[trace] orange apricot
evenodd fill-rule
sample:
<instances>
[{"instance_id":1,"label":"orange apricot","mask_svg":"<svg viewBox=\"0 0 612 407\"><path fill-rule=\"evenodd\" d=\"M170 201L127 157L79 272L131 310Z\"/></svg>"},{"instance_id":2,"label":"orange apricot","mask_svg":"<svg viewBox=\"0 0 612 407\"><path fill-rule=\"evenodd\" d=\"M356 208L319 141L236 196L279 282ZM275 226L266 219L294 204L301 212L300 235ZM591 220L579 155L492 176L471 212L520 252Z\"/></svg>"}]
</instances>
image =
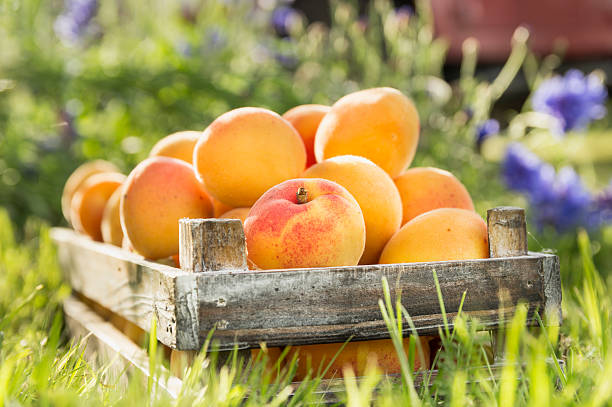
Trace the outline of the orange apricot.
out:
<instances>
[{"instance_id":1,"label":"orange apricot","mask_svg":"<svg viewBox=\"0 0 612 407\"><path fill-rule=\"evenodd\" d=\"M213 206L214 214L214 218L218 218L225 213L233 209L235 209L234 208L219 201L212 196L208 195L211 200Z\"/></svg>"},{"instance_id":2,"label":"orange apricot","mask_svg":"<svg viewBox=\"0 0 612 407\"><path fill-rule=\"evenodd\" d=\"M398 175L412 163L419 137L419 120L418 113L412 102L397 89L384 87L363 90L346 95L336 102L320 123L315 138L314 151L318 162L334 156L350 154L366 157L382 168L393 178Z\"/></svg>"},{"instance_id":3,"label":"orange apricot","mask_svg":"<svg viewBox=\"0 0 612 407\"><path fill-rule=\"evenodd\" d=\"M123 174L109 172L96 174L89 177L73 196L70 208L70 218L75 229L79 232L84 233L94 240L98 241L102 241L102 236L101 225L104 209L109 199L118 187L119 188L126 178Z\"/></svg>"},{"instance_id":4,"label":"orange apricot","mask_svg":"<svg viewBox=\"0 0 612 407\"><path fill-rule=\"evenodd\" d=\"M128 238L135 251L145 257L153 260L172 256L179 252L179 218L206 218L212 216L212 204L200 187L193 171L192 166L179 159L164 157L150 157L137 165L129 175L124 187L120 205L120 213L123 232Z\"/></svg>"},{"instance_id":5,"label":"orange apricot","mask_svg":"<svg viewBox=\"0 0 612 407\"><path fill-rule=\"evenodd\" d=\"M159 140L152 148L149 156L164 156L179 159L192 164L193 160L193 151L198 139L202 136L202 132L198 131L181 131L169 135Z\"/></svg>"},{"instance_id":6,"label":"orange apricot","mask_svg":"<svg viewBox=\"0 0 612 407\"><path fill-rule=\"evenodd\" d=\"M327 367L332 358L337 357L323 376L324 379L328 379L341 377L344 368L351 367L356 376L361 376L365 374L369 359L374 359L379 369L386 374L398 374L402 372L395 347L390 339L348 342L338 354L344 343L337 343L297 346L290 349L287 356L287 360L291 360L298 353L298 362L296 370L295 380L303 380L311 372L311 377L320 369L321 373ZM415 370L428 369L430 362L429 337L420 337L419 341L421 345L422 353L417 350L414 364ZM404 338L403 343L404 351L408 354L409 338Z\"/></svg>"},{"instance_id":7,"label":"orange apricot","mask_svg":"<svg viewBox=\"0 0 612 407\"><path fill-rule=\"evenodd\" d=\"M317 129L324 116L330 110L329 106L317 104L307 104L294 107L283 114L282 117L289 121L298 132L302 139L306 148L307 156L306 169L317 162L314 153L314 141Z\"/></svg>"},{"instance_id":8,"label":"orange apricot","mask_svg":"<svg viewBox=\"0 0 612 407\"><path fill-rule=\"evenodd\" d=\"M116 246L121 247L123 240L123 233L120 220L120 200L122 193L122 188L118 187L113 193L109 199L104 209L101 224L102 239L105 243L109 243Z\"/></svg>"},{"instance_id":9,"label":"orange apricot","mask_svg":"<svg viewBox=\"0 0 612 407\"><path fill-rule=\"evenodd\" d=\"M234 208L225 213L220 216L220 218L232 219L236 219L240 220L244 224L245 220L249 213L250 209L251 208Z\"/></svg>"},{"instance_id":10,"label":"orange apricot","mask_svg":"<svg viewBox=\"0 0 612 407\"><path fill-rule=\"evenodd\" d=\"M91 176L99 173L110 172L118 172L117 167L111 163L103 160L94 160L83 164L74 171L67 180L64 187L61 199L61 207L64 218L70 223L70 206L74 195L80 186Z\"/></svg>"},{"instance_id":11,"label":"orange apricot","mask_svg":"<svg viewBox=\"0 0 612 407\"><path fill-rule=\"evenodd\" d=\"M331 158L314 165L305 171L303 176L307 178L323 178L337 183L346 188L358 203L363 213L366 229L366 242L364 251L359 264L376 264L386 243L401 226L402 212L402 202L398 191L390 176L382 169L371 161L363 157L348 155Z\"/></svg>"},{"instance_id":12,"label":"orange apricot","mask_svg":"<svg viewBox=\"0 0 612 407\"><path fill-rule=\"evenodd\" d=\"M488 258L488 242L487 227L483 219L475 211L453 208L440 208L419 215L408 222L389 240L382 253L379 261L381 264L388 263L400 263L457 260Z\"/></svg>"},{"instance_id":13,"label":"orange apricot","mask_svg":"<svg viewBox=\"0 0 612 407\"><path fill-rule=\"evenodd\" d=\"M232 207L249 207L267 190L283 181L298 177L305 168L306 160L306 152L303 141L290 123L272 111L260 108L246 107L230 111L217 118L206 130L196 145L194 152L194 167L196 174L210 194L223 203Z\"/></svg>"},{"instance_id":14,"label":"orange apricot","mask_svg":"<svg viewBox=\"0 0 612 407\"><path fill-rule=\"evenodd\" d=\"M474 210L473 202L467 190L461 182L449 172L441 169L428 167L419 167L409 169L394 180L402 200L403 210L403 214L402 225L419 215L434 209L443 208L457 208L469 210Z\"/></svg>"}]
</instances>

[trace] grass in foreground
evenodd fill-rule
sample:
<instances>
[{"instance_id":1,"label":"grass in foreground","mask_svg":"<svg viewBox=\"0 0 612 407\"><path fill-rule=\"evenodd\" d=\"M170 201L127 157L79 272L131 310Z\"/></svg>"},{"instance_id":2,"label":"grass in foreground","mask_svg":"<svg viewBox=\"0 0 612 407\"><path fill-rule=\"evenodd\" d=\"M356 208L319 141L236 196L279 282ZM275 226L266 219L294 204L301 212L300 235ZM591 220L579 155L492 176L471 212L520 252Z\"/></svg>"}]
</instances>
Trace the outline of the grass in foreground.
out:
<instances>
[{"instance_id":1,"label":"grass in foreground","mask_svg":"<svg viewBox=\"0 0 612 407\"><path fill-rule=\"evenodd\" d=\"M291 384L293 365L273 372L265 368L263 360L257 360L245 367L234 358L218 370L215 354L201 355L188 373L178 400L171 400L151 382L134 376L127 380L113 373L109 366L93 367L83 359L84 344L69 342L64 335L60 303L70 290L63 283L47 228L31 222L26 228L26 240L19 243L15 241L11 223L5 212L0 211L0 371L0 405L176 405L187 406L290 405L294 406L323 404L324 400L319 390L320 380L314 377L297 386ZM347 371L339 400L350 406L376 405L381 406L448 404L452 406L478 405L579 406L612 405L612 355L609 350L612 343L611 290L594 268L588 236L582 231L578 236L582 269L575 271L581 284L564 289L564 320L562 328L533 329L525 327L526 309L521 307L505 329L506 341L499 345L505 353L506 365L497 372L489 363L491 334L478 331L478 322L460 316L453 332L440 330L442 349L436 356L435 366L440 372L436 378L424 377L430 386L415 387L410 367L418 355L418 348L401 356L403 375L393 380L377 376L373 365L368 376L357 379ZM400 304L394 304L389 296L381 292L381 308L393 340L399 347L401 326L412 322ZM555 363L556 357L565 360L565 366ZM152 358L154 368L160 364L157 356ZM156 346L151 346L152 355L157 355Z\"/></svg>"}]
</instances>

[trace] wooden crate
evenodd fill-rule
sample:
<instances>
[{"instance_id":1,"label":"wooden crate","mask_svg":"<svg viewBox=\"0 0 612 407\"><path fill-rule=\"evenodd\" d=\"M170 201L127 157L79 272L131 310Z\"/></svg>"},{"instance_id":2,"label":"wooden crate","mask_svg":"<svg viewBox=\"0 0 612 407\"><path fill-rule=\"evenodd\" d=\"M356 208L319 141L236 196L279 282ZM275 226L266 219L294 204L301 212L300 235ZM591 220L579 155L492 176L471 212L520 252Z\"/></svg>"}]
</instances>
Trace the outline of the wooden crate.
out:
<instances>
[{"instance_id":1,"label":"wooden crate","mask_svg":"<svg viewBox=\"0 0 612 407\"><path fill-rule=\"evenodd\" d=\"M53 229L52 236L57 244L60 264L74 291L148 331L153 317L157 322L157 339L165 345L176 350L200 350L212 328L220 350L256 348L263 342L271 346L342 342L351 337L356 340L389 338L378 304L383 293L382 278L388 279L392 297L400 296L420 335L436 334L443 323L433 272L437 275L451 329L464 292L463 312L479 318L484 329L493 330L510 319L520 301L528 305L528 325L536 325L536 313L554 315L556 321L561 321L561 291L558 258L553 254L527 252L524 210L502 206L488 211L488 225L490 258L476 260L261 271L248 270L244 233L240 221L225 219L183 219L180 223L180 247L181 269L146 260L137 255L113 246L92 241L86 237L64 228ZM69 304L65 309L70 320L75 318ZM406 335L410 328L405 323Z\"/></svg>"}]
</instances>

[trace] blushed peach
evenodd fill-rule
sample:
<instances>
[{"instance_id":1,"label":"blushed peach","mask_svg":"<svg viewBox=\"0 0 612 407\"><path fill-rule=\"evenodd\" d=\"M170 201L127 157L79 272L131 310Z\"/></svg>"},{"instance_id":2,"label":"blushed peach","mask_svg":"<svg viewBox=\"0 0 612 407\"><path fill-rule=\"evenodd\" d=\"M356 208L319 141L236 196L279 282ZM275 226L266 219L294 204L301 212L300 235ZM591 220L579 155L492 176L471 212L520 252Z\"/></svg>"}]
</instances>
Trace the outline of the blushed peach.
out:
<instances>
[{"instance_id":1,"label":"blushed peach","mask_svg":"<svg viewBox=\"0 0 612 407\"><path fill-rule=\"evenodd\" d=\"M181 160L165 157L151 157L138 164L129 175L124 186L120 206L122 229L136 252L150 259L158 259L172 256L179 252L179 218L206 218L212 216L212 204L200 187L193 171L192 166Z\"/></svg>"},{"instance_id":2,"label":"blushed peach","mask_svg":"<svg viewBox=\"0 0 612 407\"><path fill-rule=\"evenodd\" d=\"M330 110L329 106L317 104L307 104L294 107L283 114L282 117L289 121L298 132L302 139L306 148L307 156L306 169L317 162L314 153L314 140L319 125L326 113Z\"/></svg>"},{"instance_id":3,"label":"blushed peach","mask_svg":"<svg viewBox=\"0 0 612 407\"><path fill-rule=\"evenodd\" d=\"M359 264L376 264L386 243L400 227L402 216L402 202L398 191L393 181L387 173L371 161L363 157L347 155L334 157L326 160L311 167L304 172L303 176L307 178L324 178L335 182L346 188L358 203L363 213L366 229L366 240L365 249Z\"/></svg>"},{"instance_id":4,"label":"blushed peach","mask_svg":"<svg viewBox=\"0 0 612 407\"><path fill-rule=\"evenodd\" d=\"M397 89L383 87L363 90L344 96L335 103L320 123L315 138L314 152L318 162L335 156L351 154L366 157L385 170L391 177L395 177L410 165L415 154L419 138L419 120L418 113L411 101Z\"/></svg>"},{"instance_id":5,"label":"blushed peach","mask_svg":"<svg viewBox=\"0 0 612 407\"><path fill-rule=\"evenodd\" d=\"M195 147L193 160L195 172L209 193L223 203L232 207L249 207L267 190L280 182L298 177L306 166L306 152L303 141L291 124L272 111L260 108L246 107L233 110L220 116L207 128Z\"/></svg>"},{"instance_id":6,"label":"blushed peach","mask_svg":"<svg viewBox=\"0 0 612 407\"><path fill-rule=\"evenodd\" d=\"M457 260L488 258L488 243L487 226L481 217L473 211L454 208L441 208L424 213L414 218L403 226L389 241L381 254L379 263L400 263Z\"/></svg>"},{"instance_id":7,"label":"blushed peach","mask_svg":"<svg viewBox=\"0 0 612 407\"><path fill-rule=\"evenodd\" d=\"M457 208L469 210L474 210L473 202L468 192L462 183L449 172L441 169L429 167L418 167L409 169L394 180L402 199L403 213L402 225L418 215L434 209L443 208Z\"/></svg>"},{"instance_id":8,"label":"blushed peach","mask_svg":"<svg viewBox=\"0 0 612 407\"><path fill-rule=\"evenodd\" d=\"M110 172L96 174L89 177L73 196L70 208L70 218L75 229L80 232L86 234L94 240L98 241L102 241L101 223L105 206L111 196L115 191L124 181L126 177L122 174Z\"/></svg>"},{"instance_id":9,"label":"blushed peach","mask_svg":"<svg viewBox=\"0 0 612 407\"><path fill-rule=\"evenodd\" d=\"M244 224L247 245L248 257L258 268L265 269L313 267L350 266L357 264L363 252L365 243L365 226L361 209L356 201L345 188L331 181L320 179L304 179L287 180L270 189L254 204Z\"/></svg>"},{"instance_id":10,"label":"blushed peach","mask_svg":"<svg viewBox=\"0 0 612 407\"><path fill-rule=\"evenodd\" d=\"M202 131L181 131L169 135L159 140L152 148L149 156L164 156L179 159L191 164L193 161L193 150L198 140L202 135Z\"/></svg>"},{"instance_id":11,"label":"blushed peach","mask_svg":"<svg viewBox=\"0 0 612 407\"><path fill-rule=\"evenodd\" d=\"M61 208L65 219L70 223L70 207L74 194L83 183L91 176L99 173L110 172L117 172L119 171L115 165L107 161L101 160L94 160L83 164L74 171L67 180L64 187L61 199Z\"/></svg>"}]
</instances>

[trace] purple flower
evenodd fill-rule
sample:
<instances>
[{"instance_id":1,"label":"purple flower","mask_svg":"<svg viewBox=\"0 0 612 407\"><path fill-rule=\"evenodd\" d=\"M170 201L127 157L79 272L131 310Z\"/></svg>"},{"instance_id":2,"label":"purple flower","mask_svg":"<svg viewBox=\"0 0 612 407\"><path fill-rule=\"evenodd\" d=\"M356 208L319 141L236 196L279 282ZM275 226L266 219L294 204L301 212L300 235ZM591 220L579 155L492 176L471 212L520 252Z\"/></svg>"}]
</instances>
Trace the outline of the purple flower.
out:
<instances>
[{"instance_id":1,"label":"purple flower","mask_svg":"<svg viewBox=\"0 0 612 407\"><path fill-rule=\"evenodd\" d=\"M499 122L494 119L488 119L477 126L476 131L476 146L480 151L482 144L485 140L491 136L499 133L500 127Z\"/></svg>"},{"instance_id":2,"label":"purple flower","mask_svg":"<svg viewBox=\"0 0 612 407\"><path fill-rule=\"evenodd\" d=\"M612 181L610 181L608 187L595 196L592 209L589 215L589 225L592 228L596 228L602 225L612 223Z\"/></svg>"},{"instance_id":3,"label":"purple flower","mask_svg":"<svg viewBox=\"0 0 612 407\"><path fill-rule=\"evenodd\" d=\"M551 165L541 161L537 156L520 144L516 143L509 146L503 165L502 172L503 179L509 188L521 192L526 195L530 204L532 217L539 229L549 225L560 233L572 230L579 226L598 226L589 221L592 217L591 213L594 203L592 195L585 187L577 173L571 167L565 167L556 172Z\"/></svg>"},{"instance_id":4,"label":"purple flower","mask_svg":"<svg viewBox=\"0 0 612 407\"><path fill-rule=\"evenodd\" d=\"M97 13L98 5L97 0L66 0L64 12L58 16L55 22L54 27L55 32L62 41L68 44L73 44L77 42L85 31L91 20Z\"/></svg>"},{"instance_id":5,"label":"purple flower","mask_svg":"<svg viewBox=\"0 0 612 407\"><path fill-rule=\"evenodd\" d=\"M544 81L535 92L532 101L532 106L535 111L551 115L559 120L561 132L566 132L570 130L582 130L593 120L602 118L606 113L605 103L607 96L607 91L601 80L592 74L586 76L579 70L570 70L563 77L555 76Z\"/></svg>"},{"instance_id":6,"label":"purple flower","mask_svg":"<svg viewBox=\"0 0 612 407\"><path fill-rule=\"evenodd\" d=\"M409 5L403 5L395 9L395 17L402 23L407 23L411 17L415 14L413 8Z\"/></svg>"},{"instance_id":7,"label":"purple flower","mask_svg":"<svg viewBox=\"0 0 612 407\"><path fill-rule=\"evenodd\" d=\"M296 24L300 17L298 11L291 7L286 6L282 6L277 8L273 11L272 16L271 23L277 34L283 37L289 36L291 32L292 26Z\"/></svg>"}]
</instances>

